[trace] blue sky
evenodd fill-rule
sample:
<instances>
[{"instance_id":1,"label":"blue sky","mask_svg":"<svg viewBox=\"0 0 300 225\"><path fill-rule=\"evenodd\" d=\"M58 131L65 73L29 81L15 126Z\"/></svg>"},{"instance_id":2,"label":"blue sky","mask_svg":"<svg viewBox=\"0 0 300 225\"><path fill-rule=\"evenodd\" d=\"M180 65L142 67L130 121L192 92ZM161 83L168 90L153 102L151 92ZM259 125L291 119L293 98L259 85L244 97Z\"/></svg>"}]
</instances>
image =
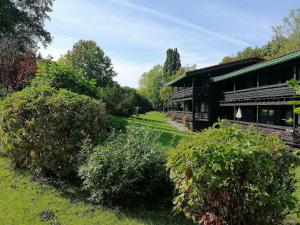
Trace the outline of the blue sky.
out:
<instances>
[{"instance_id":1,"label":"blue sky","mask_svg":"<svg viewBox=\"0 0 300 225\"><path fill-rule=\"evenodd\" d=\"M51 21L46 23L46 27L52 34L54 39L51 45L41 51L44 56L51 55L56 59L70 49L74 43L81 39L94 40L105 52L111 58L118 75L115 79L123 86L138 87L138 81L141 74L157 64L164 64L166 49L177 47L181 55L182 65L195 65L199 68L219 63L224 56L232 54L248 46L260 46L266 43L272 35L272 26L280 24L283 17L287 15L289 10L293 8L299 8L300 4L299 0L250 0L129 0L56 0L51 15Z\"/></svg>"}]
</instances>

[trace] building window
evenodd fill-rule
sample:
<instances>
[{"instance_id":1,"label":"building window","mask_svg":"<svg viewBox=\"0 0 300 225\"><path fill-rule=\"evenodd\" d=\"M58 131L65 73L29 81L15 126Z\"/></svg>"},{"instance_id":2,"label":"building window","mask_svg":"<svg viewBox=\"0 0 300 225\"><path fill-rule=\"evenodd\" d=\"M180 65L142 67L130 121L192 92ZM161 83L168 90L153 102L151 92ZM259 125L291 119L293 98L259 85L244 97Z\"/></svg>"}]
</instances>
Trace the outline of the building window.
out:
<instances>
[{"instance_id":1,"label":"building window","mask_svg":"<svg viewBox=\"0 0 300 225\"><path fill-rule=\"evenodd\" d=\"M262 109L260 112L260 121L258 122L263 123L270 124L274 124L275 115L275 111L272 109Z\"/></svg>"},{"instance_id":2,"label":"building window","mask_svg":"<svg viewBox=\"0 0 300 225\"><path fill-rule=\"evenodd\" d=\"M201 102L200 107L200 112L205 113L209 112L208 111L208 104L205 102Z\"/></svg>"}]
</instances>

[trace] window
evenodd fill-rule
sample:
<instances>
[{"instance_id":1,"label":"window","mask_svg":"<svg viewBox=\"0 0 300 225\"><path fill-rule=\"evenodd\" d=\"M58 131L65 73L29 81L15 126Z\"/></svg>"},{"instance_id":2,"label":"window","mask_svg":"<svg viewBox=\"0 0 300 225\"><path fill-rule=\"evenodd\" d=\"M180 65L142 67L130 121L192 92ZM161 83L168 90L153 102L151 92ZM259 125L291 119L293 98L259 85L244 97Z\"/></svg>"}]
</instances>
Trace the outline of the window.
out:
<instances>
[{"instance_id":1,"label":"window","mask_svg":"<svg viewBox=\"0 0 300 225\"><path fill-rule=\"evenodd\" d=\"M272 109L262 109L260 112L260 118L259 122L262 123L270 124L274 124L275 115L275 111Z\"/></svg>"},{"instance_id":2,"label":"window","mask_svg":"<svg viewBox=\"0 0 300 225\"><path fill-rule=\"evenodd\" d=\"M206 113L207 111L208 113L208 104L205 102L201 102L200 112Z\"/></svg>"}]
</instances>

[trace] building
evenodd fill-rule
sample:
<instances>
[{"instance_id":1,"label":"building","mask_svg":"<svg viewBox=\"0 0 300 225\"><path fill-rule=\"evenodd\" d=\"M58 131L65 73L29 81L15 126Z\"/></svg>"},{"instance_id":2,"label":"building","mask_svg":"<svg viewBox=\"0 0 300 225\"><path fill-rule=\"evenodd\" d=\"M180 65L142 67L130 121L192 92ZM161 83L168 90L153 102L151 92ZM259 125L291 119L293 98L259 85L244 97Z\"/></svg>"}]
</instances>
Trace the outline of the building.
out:
<instances>
[{"instance_id":1,"label":"building","mask_svg":"<svg viewBox=\"0 0 300 225\"><path fill-rule=\"evenodd\" d=\"M286 82L292 79L300 80L300 51L292 53L272 60L267 61L257 58L252 58L225 64L204 68L189 72L168 84L172 89L172 99L169 109L169 114L175 115L177 119L187 118L193 130L199 130L209 127L220 118L229 120L233 123L238 123L244 126L252 125L266 133L276 133L285 141L290 145L296 146L300 146L300 135L298 138L298 125L300 125L300 118L293 113L294 106L288 101L300 99L292 88ZM292 117L293 123L289 122Z\"/></svg>"}]
</instances>

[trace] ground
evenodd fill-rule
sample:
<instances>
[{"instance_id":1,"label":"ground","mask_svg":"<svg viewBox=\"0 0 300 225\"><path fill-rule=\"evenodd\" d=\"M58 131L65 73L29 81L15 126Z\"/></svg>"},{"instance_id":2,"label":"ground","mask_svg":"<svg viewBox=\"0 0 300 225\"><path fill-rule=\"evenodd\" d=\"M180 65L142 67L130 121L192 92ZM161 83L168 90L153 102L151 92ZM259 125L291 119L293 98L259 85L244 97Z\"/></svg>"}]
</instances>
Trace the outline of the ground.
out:
<instances>
[{"instance_id":1,"label":"ground","mask_svg":"<svg viewBox=\"0 0 300 225\"><path fill-rule=\"evenodd\" d=\"M183 225L191 223L181 217L172 218L170 208L157 207L154 209L133 210L107 209L89 204L85 203L74 187L63 185L48 185L35 181L29 176L23 173L14 171L9 168L8 161L5 157L0 157L0 224L7 225L75 225L109 225L113 224L120 225ZM167 122L167 118L163 114L154 112L130 118L117 118L121 121L127 124L135 124L142 125L162 131L161 142L166 148L174 142L178 142L180 138L187 134L179 131ZM41 222L41 212L44 212L45 220L49 221ZM60 223L55 223L55 216L56 221Z\"/></svg>"},{"instance_id":2,"label":"ground","mask_svg":"<svg viewBox=\"0 0 300 225\"><path fill-rule=\"evenodd\" d=\"M130 210L114 209L109 209L85 203L82 197L74 187L60 184L54 185L49 185L35 181L29 175L11 170L5 157L0 157L0 225L91 225L109 225L113 224L120 225L180 225L191 224L190 222L181 217L172 217L169 208L157 207L154 209ZM178 130L170 124L164 114L152 112L145 115L141 115L130 118L126 118L116 117L115 119L120 123L127 125L133 124L146 126L159 130L162 134L160 141L166 149L176 143L186 135L191 135L191 132L183 132ZM300 186L300 166L296 171L296 176ZM50 221L41 222L41 212L44 212L44 217ZM299 187L295 194L300 199L300 189ZM56 221L60 223L55 223L55 216Z\"/></svg>"}]
</instances>

